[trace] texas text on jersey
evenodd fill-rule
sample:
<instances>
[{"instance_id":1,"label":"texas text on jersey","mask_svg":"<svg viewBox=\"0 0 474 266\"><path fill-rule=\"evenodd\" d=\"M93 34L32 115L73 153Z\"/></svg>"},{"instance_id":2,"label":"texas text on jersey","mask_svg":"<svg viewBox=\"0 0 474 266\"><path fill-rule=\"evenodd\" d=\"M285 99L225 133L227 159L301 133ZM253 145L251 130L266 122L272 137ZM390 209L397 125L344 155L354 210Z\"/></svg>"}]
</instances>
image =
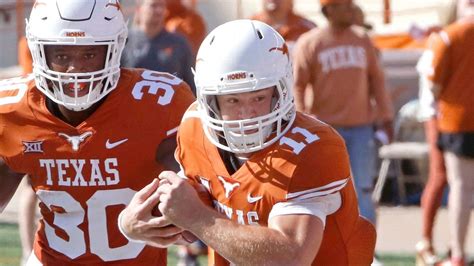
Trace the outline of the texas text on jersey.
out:
<instances>
[{"instance_id":1,"label":"texas text on jersey","mask_svg":"<svg viewBox=\"0 0 474 266\"><path fill-rule=\"evenodd\" d=\"M325 124L299 112L291 129L274 144L253 154L235 173L229 174L216 146L210 142L203 132L202 125L193 104L185 115L178 133L178 147L176 154L187 178L206 187L213 198L214 208L241 224L251 224L266 226L271 217L280 215L304 213L300 210L291 208L291 202L318 197L331 197L331 206L326 206L325 229L321 247L313 263L315 265L346 265L354 263L358 265L370 264L370 261L354 261L353 245L360 245L360 250L370 250L369 243L375 243L375 230L372 234L367 234L364 240L357 240L355 233L365 221L361 221L359 214L349 166L349 160L343 140L334 130ZM229 265L225 259L215 253L215 265ZM365 258L372 259L372 255L366 254ZM314 216L316 211L311 212Z\"/></svg>"},{"instance_id":2,"label":"texas text on jersey","mask_svg":"<svg viewBox=\"0 0 474 266\"><path fill-rule=\"evenodd\" d=\"M122 69L118 87L107 96L107 100L87 119L75 128L51 114L47 109L45 97L36 87L32 77L4 81L0 85L0 156L14 172L29 174L34 189L39 198L42 217L34 246L34 255L45 265L58 265L61 261L67 264L75 263L99 265L114 262L123 265L166 265L166 250L152 248L140 243L130 242L120 234L116 223L118 214L128 203L135 192L145 186L163 170L163 166L155 161L157 148L163 140L175 134L183 113L195 98L186 84L172 75L144 70L130 70Z\"/></svg>"}]
</instances>

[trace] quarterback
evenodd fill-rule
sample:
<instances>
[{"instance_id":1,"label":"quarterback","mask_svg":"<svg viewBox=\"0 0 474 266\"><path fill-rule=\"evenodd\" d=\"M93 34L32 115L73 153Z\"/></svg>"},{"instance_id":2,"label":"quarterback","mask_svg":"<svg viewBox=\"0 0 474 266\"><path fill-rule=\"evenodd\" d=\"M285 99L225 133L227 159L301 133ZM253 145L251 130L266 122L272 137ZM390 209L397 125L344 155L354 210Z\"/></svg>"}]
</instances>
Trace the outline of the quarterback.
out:
<instances>
[{"instance_id":1,"label":"quarterback","mask_svg":"<svg viewBox=\"0 0 474 266\"><path fill-rule=\"evenodd\" d=\"M176 141L177 128L185 111L194 99L189 87L179 79L171 75L142 69L121 69L119 63L127 35L127 29L118 0L43 0L35 2L26 29L28 43L33 59L33 75L0 82L0 212L9 201L24 174L28 174L35 192L39 199L42 218L35 238L34 249L27 265L103 265L107 264L124 265L166 265L166 250L147 246L142 243L131 242L120 234L116 223L119 212L129 203L134 193L149 183L164 169L179 169L173 157ZM181 239L181 229L170 226L161 234L177 242Z\"/></svg>"},{"instance_id":2,"label":"quarterback","mask_svg":"<svg viewBox=\"0 0 474 266\"><path fill-rule=\"evenodd\" d=\"M149 194L149 201L133 199L122 213L120 224L125 235L139 240L145 238L137 221L143 214L141 210L157 204L164 218L175 225L189 231L215 250L213 265L370 265L375 247L375 228L359 215L347 152L343 140L331 127L302 113L296 112L292 94L292 67L285 41L273 28L261 22L249 20L238 20L221 25L211 32L202 43L197 56L195 77L198 99L186 112L178 131L178 145L175 155L182 168L180 175L170 171L161 172L159 182L155 181L138 195ZM202 202L193 187L204 187L212 197L213 209Z\"/></svg>"}]
</instances>

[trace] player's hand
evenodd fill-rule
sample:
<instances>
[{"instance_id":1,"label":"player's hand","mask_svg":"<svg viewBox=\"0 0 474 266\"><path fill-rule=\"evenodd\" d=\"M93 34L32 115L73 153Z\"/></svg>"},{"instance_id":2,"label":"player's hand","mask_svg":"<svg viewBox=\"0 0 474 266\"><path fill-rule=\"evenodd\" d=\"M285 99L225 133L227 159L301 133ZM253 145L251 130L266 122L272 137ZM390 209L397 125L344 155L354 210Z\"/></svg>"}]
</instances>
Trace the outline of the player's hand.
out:
<instances>
[{"instance_id":1,"label":"player's hand","mask_svg":"<svg viewBox=\"0 0 474 266\"><path fill-rule=\"evenodd\" d=\"M192 225L201 219L198 216L201 210L206 207L199 197L195 189L187 180L180 177L175 173L170 171L164 171L159 175L160 181L160 185L157 191L159 195L159 203L158 208L164 216L174 224L182 228L192 231Z\"/></svg>"},{"instance_id":2,"label":"player's hand","mask_svg":"<svg viewBox=\"0 0 474 266\"><path fill-rule=\"evenodd\" d=\"M169 220L163 216L155 216L152 214L159 201L159 195L156 191L159 186L159 182L156 178L153 182L146 186L135 194L128 206L122 211L119 225L124 235L128 238L135 241L142 241L149 245L163 248L168 246L177 242L182 242L182 237L181 233L183 230L171 224Z\"/></svg>"}]
</instances>

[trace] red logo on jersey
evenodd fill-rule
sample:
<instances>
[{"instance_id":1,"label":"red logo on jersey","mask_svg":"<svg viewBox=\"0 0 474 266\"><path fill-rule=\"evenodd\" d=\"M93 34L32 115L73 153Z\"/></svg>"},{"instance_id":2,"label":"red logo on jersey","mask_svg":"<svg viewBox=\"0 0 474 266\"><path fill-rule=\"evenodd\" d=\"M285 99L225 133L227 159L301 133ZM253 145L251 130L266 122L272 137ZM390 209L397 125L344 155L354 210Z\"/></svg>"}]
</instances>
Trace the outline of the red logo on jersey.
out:
<instances>
[{"instance_id":1,"label":"red logo on jersey","mask_svg":"<svg viewBox=\"0 0 474 266\"><path fill-rule=\"evenodd\" d=\"M269 49L269 52L275 51L279 51L283 53L283 55L286 55L289 60L289 51L288 47L285 42L282 47L273 47Z\"/></svg>"}]
</instances>

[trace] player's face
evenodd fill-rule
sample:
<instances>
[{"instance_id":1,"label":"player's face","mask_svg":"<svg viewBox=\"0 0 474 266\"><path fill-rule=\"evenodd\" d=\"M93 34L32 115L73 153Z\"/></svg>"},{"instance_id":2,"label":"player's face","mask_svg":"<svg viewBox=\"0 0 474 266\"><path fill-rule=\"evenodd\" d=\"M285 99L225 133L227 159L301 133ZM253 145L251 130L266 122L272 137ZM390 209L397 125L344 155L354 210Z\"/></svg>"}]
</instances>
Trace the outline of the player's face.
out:
<instances>
[{"instance_id":1,"label":"player's face","mask_svg":"<svg viewBox=\"0 0 474 266\"><path fill-rule=\"evenodd\" d=\"M48 66L53 71L65 73L82 73L93 72L102 70L104 67L107 49L107 46L101 45L74 46L70 45L47 45L45 48L45 55ZM65 88L65 94L69 96L73 96L76 89L79 89L78 94L79 97L88 93L90 87L88 83L75 84L71 82L67 84L62 84ZM81 88L76 88L78 86Z\"/></svg>"},{"instance_id":2,"label":"player's face","mask_svg":"<svg viewBox=\"0 0 474 266\"><path fill-rule=\"evenodd\" d=\"M272 87L253 92L249 92L236 94L223 95L217 96L217 101L222 119L227 121L232 120L238 120L254 118L260 116L268 114L271 110L272 100L274 96L275 89L276 88Z\"/></svg>"}]
</instances>

